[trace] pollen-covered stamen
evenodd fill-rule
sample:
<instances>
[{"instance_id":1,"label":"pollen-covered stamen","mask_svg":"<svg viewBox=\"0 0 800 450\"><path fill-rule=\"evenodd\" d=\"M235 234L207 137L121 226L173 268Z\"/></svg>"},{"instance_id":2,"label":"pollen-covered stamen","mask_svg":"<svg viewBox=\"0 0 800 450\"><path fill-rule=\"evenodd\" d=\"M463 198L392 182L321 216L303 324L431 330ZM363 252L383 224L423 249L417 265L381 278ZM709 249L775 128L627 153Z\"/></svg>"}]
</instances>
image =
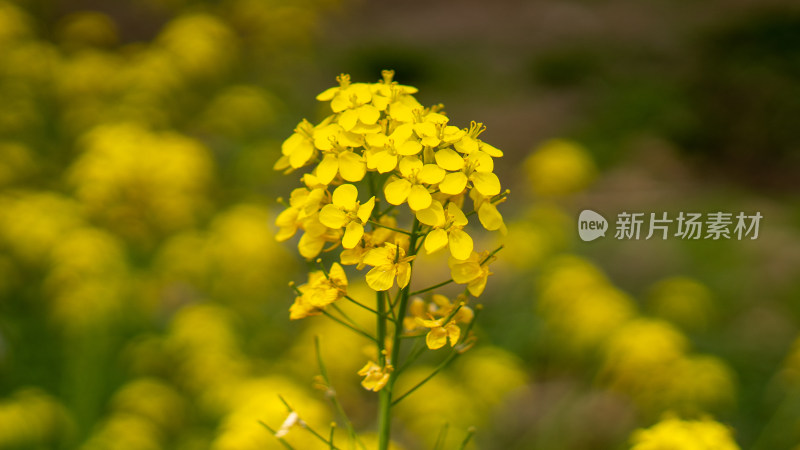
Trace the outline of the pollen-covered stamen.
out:
<instances>
[{"instance_id":1,"label":"pollen-covered stamen","mask_svg":"<svg viewBox=\"0 0 800 450\"><path fill-rule=\"evenodd\" d=\"M471 121L470 126L471 127L467 130L468 136L469 136L473 138L477 138L482 132L486 130L486 127L482 123L474 121Z\"/></svg>"},{"instance_id":2,"label":"pollen-covered stamen","mask_svg":"<svg viewBox=\"0 0 800 450\"><path fill-rule=\"evenodd\" d=\"M349 87L350 83L350 76L349 74L345 74L343 73L336 77L336 81L339 82L340 86L341 89L345 89Z\"/></svg>"}]
</instances>

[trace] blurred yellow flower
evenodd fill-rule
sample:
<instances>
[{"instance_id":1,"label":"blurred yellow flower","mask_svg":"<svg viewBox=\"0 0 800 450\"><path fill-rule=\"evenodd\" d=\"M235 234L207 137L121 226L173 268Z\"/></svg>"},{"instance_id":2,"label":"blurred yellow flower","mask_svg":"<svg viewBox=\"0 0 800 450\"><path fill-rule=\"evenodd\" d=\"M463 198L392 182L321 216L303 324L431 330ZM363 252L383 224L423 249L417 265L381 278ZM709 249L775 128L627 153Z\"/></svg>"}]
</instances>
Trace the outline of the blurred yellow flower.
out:
<instances>
[{"instance_id":1,"label":"blurred yellow flower","mask_svg":"<svg viewBox=\"0 0 800 450\"><path fill-rule=\"evenodd\" d=\"M213 177L213 162L206 148L197 141L173 132L159 133L151 132L136 123L99 126L91 131L82 139L84 151L69 170L68 181L75 189L76 196L81 200L91 214L99 218L113 230L136 241L147 241L164 232L171 232L192 224L207 207L207 193Z\"/></svg>"},{"instance_id":2,"label":"blurred yellow flower","mask_svg":"<svg viewBox=\"0 0 800 450\"><path fill-rule=\"evenodd\" d=\"M687 277L673 277L658 282L651 288L647 298L647 306L655 315L670 321L689 330L703 330L710 325L713 320L716 311L711 291L698 281Z\"/></svg>"},{"instance_id":3,"label":"blurred yellow flower","mask_svg":"<svg viewBox=\"0 0 800 450\"><path fill-rule=\"evenodd\" d=\"M542 143L525 161L525 167L531 187L536 195L549 196L557 196L569 194L583 190L594 178L597 171L588 151L575 142L559 139L555 139Z\"/></svg>"},{"instance_id":4,"label":"blurred yellow flower","mask_svg":"<svg viewBox=\"0 0 800 450\"><path fill-rule=\"evenodd\" d=\"M361 384L365 389L377 392L385 387L393 370L392 365L388 364L383 367L381 367L372 361L369 361L363 368L358 371L358 375L365 377Z\"/></svg>"},{"instance_id":5,"label":"blurred yellow flower","mask_svg":"<svg viewBox=\"0 0 800 450\"><path fill-rule=\"evenodd\" d=\"M736 450L740 448L733 439L732 432L730 428L709 418L705 418L698 420L682 420L667 414L661 421L649 428L635 431L631 437L632 450Z\"/></svg>"}]
</instances>

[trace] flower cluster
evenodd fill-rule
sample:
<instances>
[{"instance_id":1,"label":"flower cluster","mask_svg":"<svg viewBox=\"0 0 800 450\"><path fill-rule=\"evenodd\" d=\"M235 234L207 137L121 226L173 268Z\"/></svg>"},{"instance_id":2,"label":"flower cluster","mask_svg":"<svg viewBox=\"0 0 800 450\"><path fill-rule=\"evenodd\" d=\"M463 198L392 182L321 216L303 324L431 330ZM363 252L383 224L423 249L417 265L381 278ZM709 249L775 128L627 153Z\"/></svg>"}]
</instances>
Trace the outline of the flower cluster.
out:
<instances>
[{"instance_id":1,"label":"flower cluster","mask_svg":"<svg viewBox=\"0 0 800 450\"><path fill-rule=\"evenodd\" d=\"M304 119L282 146L282 154L274 169L289 172L311 167L301 178L305 186L292 191L287 207L277 218L278 240L284 241L303 231L297 247L301 255L310 260L341 245L340 264L372 267L366 277L367 284L376 291L386 291L396 284L401 290L409 284L412 262L418 249L410 247L411 236L424 237L423 248L429 254L447 248L451 256L450 265L454 282L468 285L471 294L480 296L489 273L485 258L475 252L473 240L465 229L469 223L468 216L476 213L480 223L488 230L505 230L503 219L495 206L507 197L494 170L494 158L502 157L503 152L478 138L485 126L475 122L463 129L450 125L441 105L425 108L412 96L418 89L393 82L393 71L383 71L383 80L376 83L351 83L349 75L337 76L339 86L328 89L317 96L318 100L328 102L333 113L315 125ZM405 204L411 212L416 226L411 232L397 229L399 207ZM313 311L297 303L293 309L293 318L300 317L303 310ZM471 199L473 210L465 214L464 209L466 197ZM305 305L325 306L325 301L306 301Z\"/></svg>"},{"instance_id":2,"label":"flower cluster","mask_svg":"<svg viewBox=\"0 0 800 450\"><path fill-rule=\"evenodd\" d=\"M378 350L359 372L364 389L380 392L379 419L380 449L387 447L390 408L418 388L419 384L398 397L392 392L398 375L425 350L451 349L441 368L471 347L475 339L470 332L477 310L467 306L470 296L477 297L483 293L490 273L489 264L498 250L478 252L469 231L470 217L475 216L485 230L505 232L505 224L496 206L508 197L494 171L494 159L503 156L503 152L478 138L486 127L474 121L465 129L451 125L442 105L424 107L412 96L418 89L393 82L393 71L383 71L383 79L376 83L352 83L348 74L337 77L339 84L319 94L316 99L329 103L331 113L316 125L304 119L283 143L282 154L274 169L289 173L302 170L302 186L293 190L285 208L276 219L278 241L287 241L299 233L298 250L305 259L315 260L321 269L309 273L308 282L295 288L297 295L290 309L291 320L322 314L373 341ZM413 264L419 255L446 251L451 278L428 288L411 291ZM375 308L349 297L347 277L342 266L369 267L364 279L376 296ZM335 303L343 299L373 312L377 320L376 335L370 334ZM418 295L452 283L464 285L464 292L453 301L435 293L427 301ZM339 259L328 268L319 255L337 250ZM401 338L414 340L414 349L401 358Z\"/></svg>"}]
</instances>

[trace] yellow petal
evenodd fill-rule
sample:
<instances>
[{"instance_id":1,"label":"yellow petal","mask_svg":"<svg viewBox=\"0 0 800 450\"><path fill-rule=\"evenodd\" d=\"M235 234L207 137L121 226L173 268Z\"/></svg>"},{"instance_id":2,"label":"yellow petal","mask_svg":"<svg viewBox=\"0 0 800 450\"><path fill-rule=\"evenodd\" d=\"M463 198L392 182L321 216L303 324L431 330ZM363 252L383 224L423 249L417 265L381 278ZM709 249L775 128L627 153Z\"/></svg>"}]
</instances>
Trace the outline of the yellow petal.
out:
<instances>
[{"instance_id":1,"label":"yellow petal","mask_svg":"<svg viewBox=\"0 0 800 450\"><path fill-rule=\"evenodd\" d=\"M337 206L329 204L323 207L319 215L319 221L327 227L334 229L339 229L347 223L347 218L345 212L340 209Z\"/></svg>"},{"instance_id":2,"label":"yellow petal","mask_svg":"<svg viewBox=\"0 0 800 450\"><path fill-rule=\"evenodd\" d=\"M289 163L294 168L299 168L303 166L314 156L315 148L308 140L305 139L297 145L289 156Z\"/></svg>"},{"instance_id":3,"label":"yellow petal","mask_svg":"<svg viewBox=\"0 0 800 450\"><path fill-rule=\"evenodd\" d=\"M356 110L346 110L340 114L337 122L341 125L344 130L351 130L356 124L358 120L359 115Z\"/></svg>"},{"instance_id":4,"label":"yellow petal","mask_svg":"<svg viewBox=\"0 0 800 450\"><path fill-rule=\"evenodd\" d=\"M456 326L455 322L451 322L445 327L447 335L450 342L451 347L457 343L461 333L460 327Z\"/></svg>"},{"instance_id":5,"label":"yellow petal","mask_svg":"<svg viewBox=\"0 0 800 450\"><path fill-rule=\"evenodd\" d=\"M336 155L329 153L327 153L317 167L315 174L319 181L325 185L330 184L337 174L339 164Z\"/></svg>"},{"instance_id":6,"label":"yellow petal","mask_svg":"<svg viewBox=\"0 0 800 450\"><path fill-rule=\"evenodd\" d=\"M429 226L440 227L445 225L445 217L443 208L440 202L436 200L433 200L428 208L423 209L416 211L416 218L422 223Z\"/></svg>"},{"instance_id":7,"label":"yellow petal","mask_svg":"<svg viewBox=\"0 0 800 450\"><path fill-rule=\"evenodd\" d=\"M380 111L375 106L369 105L364 105L359 108L359 119L365 124L375 124L380 117Z\"/></svg>"},{"instance_id":8,"label":"yellow petal","mask_svg":"<svg viewBox=\"0 0 800 450\"><path fill-rule=\"evenodd\" d=\"M378 95L374 95L372 99L372 105L374 105L378 110L383 111L387 108L390 102L390 98L383 96Z\"/></svg>"},{"instance_id":9,"label":"yellow petal","mask_svg":"<svg viewBox=\"0 0 800 450\"><path fill-rule=\"evenodd\" d=\"M319 150L328 151L332 150L333 148L332 138L335 138L337 134L341 131L341 126L337 124L328 124L314 129L313 134L314 144Z\"/></svg>"},{"instance_id":10,"label":"yellow petal","mask_svg":"<svg viewBox=\"0 0 800 450\"><path fill-rule=\"evenodd\" d=\"M393 265L384 265L375 267L368 272L366 276L366 280L369 287L376 291L385 291L391 288L394 282L395 272Z\"/></svg>"},{"instance_id":11,"label":"yellow petal","mask_svg":"<svg viewBox=\"0 0 800 450\"><path fill-rule=\"evenodd\" d=\"M435 153L435 160L439 167L449 171L458 171L462 169L464 165L464 161L463 157L453 150L449 148L440 150Z\"/></svg>"},{"instance_id":12,"label":"yellow petal","mask_svg":"<svg viewBox=\"0 0 800 450\"><path fill-rule=\"evenodd\" d=\"M373 157L377 168L380 173L386 173L391 171L395 169L398 163L398 157L392 154L388 151L381 151L376 153Z\"/></svg>"},{"instance_id":13,"label":"yellow petal","mask_svg":"<svg viewBox=\"0 0 800 450\"><path fill-rule=\"evenodd\" d=\"M442 327L432 328L426 337L426 343L429 349L434 350L441 348L446 344L447 340L447 331Z\"/></svg>"},{"instance_id":14,"label":"yellow petal","mask_svg":"<svg viewBox=\"0 0 800 450\"><path fill-rule=\"evenodd\" d=\"M475 172L469 177L475 187L482 196L493 196L499 194L501 189L500 183L498 177L493 173L485 173Z\"/></svg>"},{"instance_id":15,"label":"yellow petal","mask_svg":"<svg viewBox=\"0 0 800 450\"><path fill-rule=\"evenodd\" d=\"M397 265L396 269L397 283L399 288L405 288L409 284L411 275L411 268L410 264L406 263L401 263Z\"/></svg>"},{"instance_id":16,"label":"yellow petal","mask_svg":"<svg viewBox=\"0 0 800 450\"><path fill-rule=\"evenodd\" d=\"M327 89L321 93L316 96L316 99L320 101L328 101L334 98L335 94L339 92L340 87L339 86L335 86L328 89Z\"/></svg>"},{"instance_id":17,"label":"yellow petal","mask_svg":"<svg viewBox=\"0 0 800 450\"><path fill-rule=\"evenodd\" d=\"M331 280L336 282L339 286L348 286L348 281L345 272L341 265L335 262L334 262L329 272L329 276Z\"/></svg>"},{"instance_id":18,"label":"yellow petal","mask_svg":"<svg viewBox=\"0 0 800 450\"><path fill-rule=\"evenodd\" d=\"M343 184L334 190L332 197L333 204L346 211L351 211L355 210L357 201L358 191L354 185L348 184Z\"/></svg>"},{"instance_id":19,"label":"yellow petal","mask_svg":"<svg viewBox=\"0 0 800 450\"><path fill-rule=\"evenodd\" d=\"M387 202L394 205L399 205L406 201L411 191L412 185L408 180L402 179L398 179L386 185L384 191Z\"/></svg>"},{"instance_id":20,"label":"yellow petal","mask_svg":"<svg viewBox=\"0 0 800 450\"><path fill-rule=\"evenodd\" d=\"M419 172L417 176L418 180L424 183L431 184L436 184L441 182L444 178L446 174L445 170L434 164L425 164Z\"/></svg>"},{"instance_id":21,"label":"yellow petal","mask_svg":"<svg viewBox=\"0 0 800 450\"><path fill-rule=\"evenodd\" d=\"M401 155L407 156L414 155L418 154L422 149L422 144L414 140L408 140L396 147L397 153Z\"/></svg>"},{"instance_id":22,"label":"yellow petal","mask_svg":"<svg viewBox=\"0 0 800 450\"><path fill-rule=\"evenodd\" d=\"M388 142L387 138L384 134L380 133L370 133L365 135L365 139L367 144L372 147L377 147L381 148L385 146Z\"/></svg>"},{"instance_id":23,"label":"yellow petal","mask_svg":"<svg viewBox=\"0 0 800 450\"><path fill-rule=\"evenodd\" d=\"M399 122L413 122L414 118L411 107L401 103L396 102L389 105L389 114L391 118Z\"/></svg>"},{"instance_id":24,"label":"yellow petal","mask_svg":"<svg viewBox=\"0 0 800 450\"><path fill-rule=\"evenodd\" d=\"M442 229L435 229L426 236L424 244L425 249L428 254L433 253L448 245L448 235L446 231Z\"/></svg>"},{"instance_id":25,"label":"yellow petal","mask_svg":"<svg viewBox=\"0 0 800 450\"><path fill-rule=\"evenodd\" d=\"M410 156L406 156L400 160L399 165L399 169L401 173L404 177L410 177L422 169L423 165L422 161L418 157Z\"/></svg>"},{"instance_id":26,"label":"yellow petal","mask_svg":"<svg viewBox=\"0 0 800 450\"><path fill-rule=\"evenodd\" d=\"M462 153L469 154L475 151L479 151L479 145L475 139L469 136L464 136L463 138L454 144L455 149Z\"/></svg>"},{"instance_id":27,"label":"yellow petal","mask_svg":"<svg viewBox=\"0 0 800 450\"><path fill-rule=\"evenodd\" d=\"M340 146L345 147L349 147L354 148L363 146L365 141L363 135L355 132L357 127L349 131L341 131L337 136L337 140Z\"/></svg>"},{"instance_id":28,"label":"yellow petal","mask_svg":"<svg viewBox=\"0 0 800 450\"><path fill-rule=\"evenodd\" d=\"M357 214L358 218L363 222L361 223L366 223L369 219L374 208L375 202L375 197L373 197L358 208Z\"/></svg>"},{"instance_id":29,"label":"yellow petal","mask_svg":"<svg viewBox=\"0 0 800 450\"><path fill-rule=\"evenodd\" d=\"M453 221L453 225L464 227L468 224L468 220L466 216L458 206L454 202L450 202L447 206L447 211L448 219Z\"/></svg>"},{"instance_id":30,"label":"yellow petal","mask_svg":"<svg viewBox=\"0 0 800 450\"><path fill-rule=\"evenodd\" d=\"M352 102L346 96L341 94L335 96L331 101L331 110L336 113L340 112L352 107Z\"/></svg>"},{"instance_id":31,"label":"yellow petal","mask_svg":"<svg viewBox=\"0 0 800 450\"><path fill-rule=\"evenodd\" d=\"M480 149L487 154L492 157L498 157L498 158L503 156L503 152L495 147L480 140L479 145Z\"/></svg>"},{"instance_id":32,"label":"yellow petal","mask_svg":"<svg viewBox=\"0 0 800 450\"><path fill-rule=\"evenodd\" d=\"M366 173L366 163L362 156L350 151L345 151L339 154L338 163L339 161L339 172L344 180L351 182L357 182L362 180Z\"/></svg>"},{"instance_id":33,"label":"yellow petal","mask_svg":"<svg viewBox=\"0 0 800 450\"><path fill-rule=\"evenodd\" d=\"M462 260L468 259L472 252L473 248L473 242L471 237L467 233L460 229L457 228L450 231L449 236L449 247L451 254L455 259Z\"/></svg>"},{"instance_id":34,"label":"yellow petal","mask_svg":"<svg viewBox=\"0 0 800 450\"><path fill-rule=\"evenodd\" d=\"M437 138L433 136L427 136L423 138L422 138L420 142L423 146L430 147L436 147L441 143L440 139Z\"/></svg>"},{"instance_id":35,"label":"yellow petal","mask_svg":"<svg viewBox=\"0 0 800 450\"><path fill-rule=\"evenodd\" d=\"M413 126L410 124L402 124L395 129L387 138L398 145L406 141L412 136L413 132Z\"/></svg>"},{"instance_id":36,"label":"yellow petal","mask_svg":"<svg viewBox=\"0 0 800 450\"><path fill-rule=\"evenodd\" d=\"M471 162L475 170L475 171L483 173L492 172L494 168L493 160L489 155L481 151L478 151L471 154L468 158Z\"/></svg>"},{"instance_id":37,"label":"yellow petal","mask_svg":"<svg viewBox=\"0 0 800 450\"><path fill-rule=\"evenodd\" d=\"M450 195L457 195L462 193L466 186L468 180L466 176L463 172L455 172L451 173L448 173L444 178L442 182L440 182L438 187L441 192Z\"/></svg>"},{"instance_id":38,"label":"yellow petal","mask_svg":"<svg viewBox=\"0 0 800 450\"><path fill-rule=\"evenodd\" d=\"M478 214L479 220L485 229L492 231L500 229L504 226L503 218L502 217L495 206L487 201L482 203L478 210Z\"/></svg>"},{"instance_id":39,"label":"yellow petal","mask_svg":"<svg viewBox=\"0 0 800 450\"><path fill-rule=\"evenodd\" d=\"M414 132L416 133L419 138L423 138L427 136L435 136L437 133L436 127L434 123L425 121L427 122L417 123L413 125Z\"/></svg>"},{"instance_id":40,"label":"yellow petal","mask_svg":"<svg viewBox=\"0 0 800 450\"><path fill-rule=\"evenodd\" d=\"M428 190L424 187L420 185L413 185L410 190L408 197L408 203L410 208L414 211L427 208L431 205L432 201L432 197ZM388 195L387 198L388 201Z\"/></svg>"},{"instance_id":41,"label":"yellow petal","mask_svg":"<svg viewBox=\"0 0 800 450\"><path fill-rule=\"evenodd\" d=\"M364 233L363 225L359 223L353 221L348 224L345 231L342 241L343 248L347 249L351 249L358 245Z\"/></svg>"},{"instance_id":42,"label":"yellow petal","mask_svg":"<svg viewBox=\"0 0 800 450\"><path fill-rule=\"evenodd\" d=\"M307 232L301 237L301 238L298 244L298 249L300 254L307 259L313 259L320 253L324 245L325 240L319 236L314 236Z\"/></svg>"},{"instance_id":43,"label":"yellow petal","mask_svg":"<svg viewBox=\"0 0 800 450\"><path fill-rule=\"evenodd\" d=\"M487 281L488 276L478 276L473 280L469 283L467 287L469 291L473 296L478 297L482 294L485 288Z\"/></svg>"},{"instance_id":44,"label":"yellow petal","mask_svg":"<svg viewBox=\"0 0 800 450\"><path fill-rule=\"evenodd\" d=\"M365 256L363 262L368 265L375 267L393 263L394 257L394 252L393 247L387 246L371 249Z\"/></svg>"},{"instance_id":45,"label":"yellow petal","mask_svg":"<svg viewBox=\"0 0 800 450\"><path fill-rule=\"evenodd\" d=\"M470 261L460 261L453 258L448 261L451 271L451 275L454 281L459 284L464 284L468 283L481 275L481 268L478 263Z\"/></svg>"}]
</instances>

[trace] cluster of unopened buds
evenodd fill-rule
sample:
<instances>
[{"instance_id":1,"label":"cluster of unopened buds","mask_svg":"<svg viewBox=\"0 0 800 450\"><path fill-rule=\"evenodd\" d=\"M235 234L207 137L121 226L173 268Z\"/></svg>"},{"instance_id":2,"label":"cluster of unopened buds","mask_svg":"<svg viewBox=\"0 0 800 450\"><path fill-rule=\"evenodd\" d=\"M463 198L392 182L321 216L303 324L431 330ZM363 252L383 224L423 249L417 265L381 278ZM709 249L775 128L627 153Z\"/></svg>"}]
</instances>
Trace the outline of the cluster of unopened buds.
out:
<instances>
[{"instance_id":1,"label":"cluster of unopened buds","mask_svg":"<svg viewBox=\"0 0 800 450\"><path fill-rule=\"evenodd\" d=\"M470 297L480 297L491 273L488 267L498 249L477 253L467 228L473 215L486 230L506 230L496 206L508 197L494 171L494 159L502 156L503 152L478 138L486 127L473 121L466 129L450 125L442 105L424 107L412 96L418 89L393 82L393 71L383 71L383 79L376 83L351 83L349 75L337 76L339 84L317 95L317 100L328 102L333 113L315 125L304 119L282 146L282 155L274 169L290 173L302 170L302 186L293 190L284 211L276 218L277 239L284 242L302 231L298 244L300 255L319 264L319 269L309 273L308 282L294 288L298 294L290 308L291 320L323 314L376 342L378 361L369 361L359 373L363 378L362 386L375 392L384 390L390 406L400 354L401 337L424 337L427 349L439 349L449 345L457 356L473 342L470 331L477 310L466 305ZM427 288L411 291L412 268L416 256L423 251L428 254L447 250L451 279ZM352 266L360 270L367 267L366 284L377 293L375 309L348 296L348 278L343 266ZM341 313L336 303L343 300L353 302L377 315L377 337L365 332ZM464 292L453 301L440 294L426 300L418 296L451 283L466 285ZM326 267L319 255L338 250L338 261Z\"/></svg>"}]
</instances>

